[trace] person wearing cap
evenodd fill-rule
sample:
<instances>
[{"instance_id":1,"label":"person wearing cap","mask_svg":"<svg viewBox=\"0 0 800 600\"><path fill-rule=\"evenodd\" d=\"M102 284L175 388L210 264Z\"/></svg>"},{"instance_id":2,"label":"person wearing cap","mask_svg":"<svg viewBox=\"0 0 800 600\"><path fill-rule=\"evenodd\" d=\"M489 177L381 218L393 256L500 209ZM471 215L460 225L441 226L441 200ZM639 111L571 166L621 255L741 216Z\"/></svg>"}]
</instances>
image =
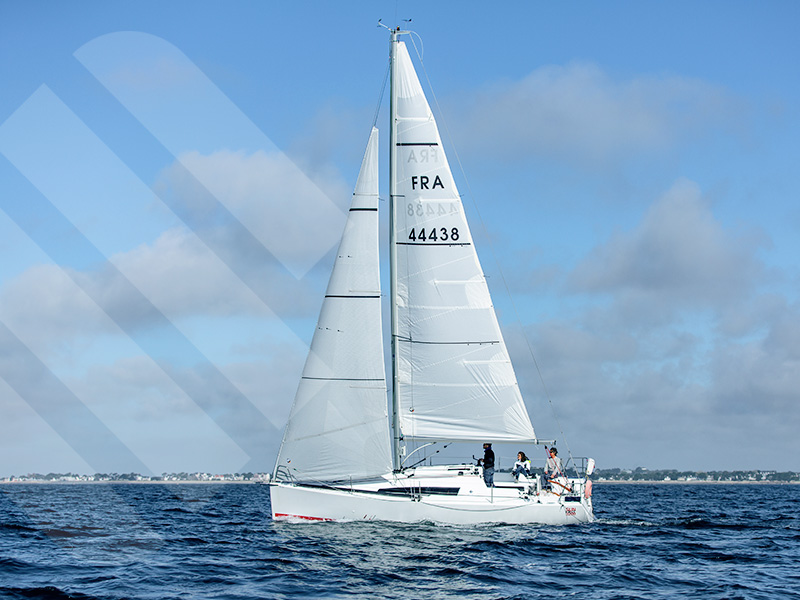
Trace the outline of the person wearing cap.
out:
<instances>
[{"instance_id":1,"label":"person wearing cap","mask_svg":"<svg viewBox=\"0 0 800 600\"><path fill-rule=\"evenodd\" d=\"M483 473L484 481L487 487L493 487L493 480L495 460L495 456L490 443L483 443L484 453L484 458L478 460L478 465L483 465Z\"/></svg>"}]
</instances>

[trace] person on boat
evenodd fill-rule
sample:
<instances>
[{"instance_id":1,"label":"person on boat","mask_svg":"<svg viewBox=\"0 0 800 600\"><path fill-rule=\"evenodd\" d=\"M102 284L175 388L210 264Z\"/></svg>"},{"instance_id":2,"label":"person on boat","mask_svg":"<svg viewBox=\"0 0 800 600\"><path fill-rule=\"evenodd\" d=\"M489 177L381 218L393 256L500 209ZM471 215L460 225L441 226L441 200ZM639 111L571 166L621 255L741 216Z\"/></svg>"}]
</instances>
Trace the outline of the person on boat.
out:
<instances>
[{"instance_id":1,"label":"person on boat","mask_svg":"<svg viewBox=\"0 0 800 600\"><path fill-rule=\"evenodd\" d=\"M478 466L483 465L483 473L484 481L487 487L493 487L493 481L495 460L495 456L490 443L483 443L484 453L484 458L478 460Z\"/></svg>"},{"instance_id":2,"label":"person on boat","mask_svg":"<svg viewBox=\"0 0 800 600\"><path fill-rule=\"evenodd\" d=\"M544 478L545 482L554 480L558 477L563 476L562 469L562 462L558 454L557 448L551 447L549 450L549 457L547 460L544 471Z\"/></svg>"},{"instance_id":3,"label":"person on boat","mask_svg":"<svg viewBox=\"0 0 800 600\"><path fill-rule=\"evenodd\" d=\"M550 475L550 478L554 478L562 474L562 462L560 458L556 447L551 447L549 450L549 457L546 464L545 471L545 476Z\"/></svg>"},{"instance_id":4,"label":"person on boat","mask_svg":"<svg viewBox=\"0 0 800 600\"><path fill-rule=\"evenodd\" d=\"M520 451L517 456L517 460L512 471L512 474L518 481L519 475L523 474L527 477L530 477L531 465L530 461L527 457L524 452Z\"/></svg>"}]
</instances>

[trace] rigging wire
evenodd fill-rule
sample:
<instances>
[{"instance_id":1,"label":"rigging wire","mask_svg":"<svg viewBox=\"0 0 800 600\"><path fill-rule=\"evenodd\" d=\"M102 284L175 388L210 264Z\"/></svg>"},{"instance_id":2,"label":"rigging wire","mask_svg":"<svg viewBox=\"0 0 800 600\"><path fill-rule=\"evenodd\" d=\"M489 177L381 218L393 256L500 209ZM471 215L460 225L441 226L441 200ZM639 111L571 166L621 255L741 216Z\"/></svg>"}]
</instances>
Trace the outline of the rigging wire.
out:
<instances>
[{"instance_id":1,"label":"rigging wire","mask_svg":"<svg viewBox=\"0 0 800 600\"><path fill-rule=\"evenodd\" d=\"M381 85L379 97L376 107L372 124L372 127L376 127L379 116L380 111L383 101L384 96L391 67L391 56L388 61L383 81Z\"/></svg>"},{"instance_id":2,"label":"rigging wire","mask_svg":"<svg viewBox=\"0 0 800 600\"><path fill-rule=\"evenodd\" d=\"M554 419L566 447L569 458L576 469L574 460L562 426L533 350L532 346L523 326L520 315L493 245L486 225L479 208L459 155L454 143L436 95L427 73L422 56L414 41L413 35L417 35L422 46L422 38L415 32L408 32L415 50L438 114L442 115L441 124L448 139L463 179L466 184L467 191L477 215L482 228L486 236L489 249L510 301L514 315L519 326L543 389Z\"/></svg>"}]
</instances>

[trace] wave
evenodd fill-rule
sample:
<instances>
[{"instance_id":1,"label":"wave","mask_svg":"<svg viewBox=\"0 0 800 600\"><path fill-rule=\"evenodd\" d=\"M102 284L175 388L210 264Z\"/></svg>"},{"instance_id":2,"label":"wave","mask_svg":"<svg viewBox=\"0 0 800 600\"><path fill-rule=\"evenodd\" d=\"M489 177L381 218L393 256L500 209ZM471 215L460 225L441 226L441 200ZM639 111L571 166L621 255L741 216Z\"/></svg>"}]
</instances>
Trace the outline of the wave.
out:
<instances>
[{"instance_id":1,"label":"wave","mask_svg":"<svg viewBox=\"0 0 800 600\"><path fill-rule=\"evenodd\" d=\"M98 600L96 597L77 592L67 592L53 586L46 586L44 587L30 587L26 588L14 587L0 587L0 593L5 597L13 599L18 599L57 600Z\"/></svg>"}]
</instances>

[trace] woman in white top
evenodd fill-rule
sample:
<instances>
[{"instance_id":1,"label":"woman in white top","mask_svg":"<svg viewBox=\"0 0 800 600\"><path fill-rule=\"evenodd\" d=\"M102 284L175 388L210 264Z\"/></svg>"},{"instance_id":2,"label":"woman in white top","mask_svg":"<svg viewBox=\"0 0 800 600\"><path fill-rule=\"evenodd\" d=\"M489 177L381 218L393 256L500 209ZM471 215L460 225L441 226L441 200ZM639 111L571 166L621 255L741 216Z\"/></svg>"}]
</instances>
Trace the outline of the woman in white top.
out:
<instances>
[{"instance_id":1,"label":"woman in white top","mask_svg":"<svg viewBox=\"0 0 800 600\"><path fill-rule=\"evenodd\" d=\"M517 460L512 471L512 475L517 479L520 474L524 474L526 477L530 477L530 471L531 467L530 460L526 456L524 452L520 451L517 456Z\"/></svg>"}]
</instances>

